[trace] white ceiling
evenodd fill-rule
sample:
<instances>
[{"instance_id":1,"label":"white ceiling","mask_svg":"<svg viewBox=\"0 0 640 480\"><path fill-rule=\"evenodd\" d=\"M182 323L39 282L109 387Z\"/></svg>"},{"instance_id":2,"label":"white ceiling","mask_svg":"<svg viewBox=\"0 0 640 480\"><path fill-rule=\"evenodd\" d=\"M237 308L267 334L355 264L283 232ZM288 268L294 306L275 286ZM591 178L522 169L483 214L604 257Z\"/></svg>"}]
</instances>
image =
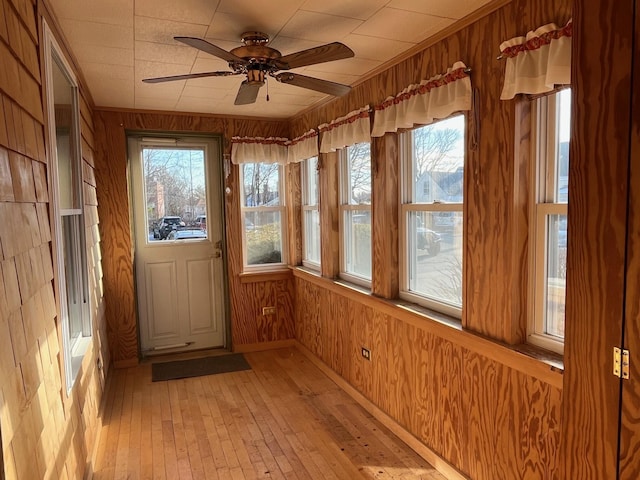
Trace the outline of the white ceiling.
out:
<instances>
[{"instance_id":1,"label":"white ceiling","mask_svg":"<svg viewBox=\"0 0 640 480\"><path fill-rule=\"evenodd\" d=\"M272 81L268 82L270 101L266 102L266 87L261 88L256 104L235 106L234 101L242 76L214 77L155 84L141 83L143 78L230 69L226 62L173 40L173 36L201 37L228 51L240 45L240 35L247 31L263 31L271 37L270 46L279 50L283 55L335 41L343 42L355 52L354 58L303 67L292 71L317 78L353 85L370 72L492 0L49 0L83 72L96 105L102 107L191 112L287 118L326 98L324 94Z\"/></svg>"}]
</instances>

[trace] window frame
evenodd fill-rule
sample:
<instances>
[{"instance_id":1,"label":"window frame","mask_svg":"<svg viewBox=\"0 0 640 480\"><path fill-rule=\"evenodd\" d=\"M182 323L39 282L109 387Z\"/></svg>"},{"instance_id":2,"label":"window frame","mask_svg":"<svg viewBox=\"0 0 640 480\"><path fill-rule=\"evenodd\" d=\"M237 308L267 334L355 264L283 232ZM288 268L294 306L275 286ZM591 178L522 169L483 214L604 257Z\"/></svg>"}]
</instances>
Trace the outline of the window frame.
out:
<instances>
[{"instance_id":1,"label":"window frame","mask_svg":"<svg viewBox=\"0 0 640 480\"><path fill-rule=\"evenodd\" d=\"M464 170L463 171L463 201L459 203L435 201L431 203L420 203L416 201L416 191L414 191L415 164L413 156L413 132L419 128L425 128L446 120L459 116L463 118L464 124L463 132L464 158L463 168L466 168L467 155L468 117L465 112L456 112L445 118L439 119L430 124L403 131L399 135L399 146L401 181L399 208L399 220L400 288L399 295L402 299L457 319L461 319L464 305L464 292L462 296L462 303L460 307L434 299L414 291L410 290L411 276L410 255L413 255L413 242L410 232L410 215L417 213L450 212L459 213L461 217L462 253L461 257L462 269L460 281L462 290L464 291L465 278L464 273L464 247L466 242L464 226L465 195Z\"/></svg>"},{"instance_id":2,"label":"window frame","mask_svg":"<svg viewBox=\"0 0 640 480\"><path fill-rule=\"evenodd\" d=\"M568 88L556 89L548 94L531 99L532 134L531 151L532 164L531 187L530 228L529 235L532 247L530 249L530 279L529 312L527 324L527 343L561 354L564 354L564 338L546 333L547 327L546 311L547 307L548 231L549 218L554 215L568 215L568 202L560 202L554 197L558 183L557 172L558 166L557 137L560 126L559 94Z\"/></svg>"},{"instance_id":3,"label":"window frame","mask_svg":"<svg viewBox=\"0 0 640 480\"><path fill-rule=\"evenodd\" d=\"M268 162L248 162L239 164L239 180L240 222L240 226L242 234L242 250L243 272L247 273L266 272L277 270L281 270L288 266L288 248L287 221L285 193L285 177L284 166L280 164ZM277 263L253 264L248 264L248 260L246 218L246 214L252 212L266 213L271 212L278 212L280 216L281 256L281 261ZM278 170L278 185L279 203L275 206L257 206L249 207L245 206L244 175L244 167L251 164L256 165L260 164L271 165L276 165Z\"/></svg>"},{"instance_id":4,"label":"window frame","mask_svg":"<svg viewBox=\"0 0 640 480\"><path fill-rule=\"evenodd\" d=\"M319 157L315 156L301 161L301 173L302 221L302 262L303 266L316 271L321 271L321 250L322 234L321 223L318 229L319 235L317 240L319 249L317 262L311 260L307 257L308 249L308 240L310 235L307 229L307 215L311 215L316 211L319 217L319 190L320 186L319 177ZM312 165L311 161L315 161L315 171L313 176L315 183L316 198L312 199L310 196L310 182L312 176L310 170Z\"/></svg>"},{"instance_id":5,"label":"window frame","mask_svg":"<svg viewBox=\"0 0 640 480\"><path fill-rule=\"evenodd\" d=\"M50 207L52 220L51 224L53 241L52 250L55 266L54 284L59 300L59 313L66 394L69 395L80 371L82 361L92 341L93 333L91 298L89 291L84 195L83 188L83 162L81 150L80 109L80 96L78 83L73 70L45 19L43 19L44 87L47 101L46 107L48 134L47 141L51 195ZM71 95L71 124L69 129L71 185L72 191L70 208L63 208L61 194L59 168L53 75L55 63L68 82ZM75 307L68 304L73 295L77 299ZM71 322L80 325L77 329L72 328Z\"/></svg>"},{"instance_id":6,"label":"window frame","mask_svg":"<svg viewBox=\"0 0 640 480\"><path fill-rule=\"evenodd\" d=\"M350 198L350 194L351 178L349 164L349 149L358 144L343 148L339 150L339 229L340 249L339 247L340 265L339 277L344 280L366 288L371 288L372 284L373 268L373 220L372 215L373 193L373 172L371 154L371 142L360 142L369 144L370 160L369 164L370 174L371 203L364 203L351 203ZM347 270L347 244L350 240L350 236L346 236L346 217L355 211L368 211L371 224L371 266L372 272L371 279L353 272Z\"/></svg>"}]
</instances>

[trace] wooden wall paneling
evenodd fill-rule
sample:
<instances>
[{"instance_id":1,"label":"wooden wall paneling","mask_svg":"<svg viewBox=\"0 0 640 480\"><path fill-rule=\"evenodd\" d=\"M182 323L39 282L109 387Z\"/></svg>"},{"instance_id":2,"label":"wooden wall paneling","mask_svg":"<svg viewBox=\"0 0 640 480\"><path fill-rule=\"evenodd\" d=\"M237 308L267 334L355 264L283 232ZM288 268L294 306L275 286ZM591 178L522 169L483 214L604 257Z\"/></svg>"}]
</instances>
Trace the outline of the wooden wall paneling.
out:
<instances>
[{"instance_id":1,"label":"wooden wall paneling","mask_svg":"<svg viewBox=\"0 0 640 480\"><path fill-rule=\"evenodd\" d=\"M435 452L455 465L459 465L459 462L453 462L443 451L443 434L444 422L455 424L455 417L451 413L457 416L461 414L462 410L459 405L453 406L449 403L443 381L447 383L451 380L461 382L460 371L445 371L443 341L421 329L417 329L415 346L417 351L416 362L416 414L412 420L411 429L421 441Z\"/></svg>"},{"instance_id":2,"label":"wooden wall paneling","mask_svg":"<svg viewBox=\"0 0 640 480\"><path fill-rule=\"evenodd\" d=\"M399 291L399 233L398 222L400 182L399 173L399 161L398 134L386 134L382 137L372 139L372 168L373 172L372 219L372 263L373 267L372 276L372 294L386 298L397 298Z\"/></svg>"},{"instance_id":3,"label":"wooden wall paneling","mask_svg":"<svg viewBox=\"0 0 640 480\"><path fill-rule=\"evenodd\" d=\"M116 367L137 360L138 350L132 252L130 214L128 200L126 139L121 118L114 114L106 115L96 112L95 120L96 130L95 140L96 144L96 178L100 220L100 233L102 238L105 309L110 355Z\"/></svg>"},{"instance_id":4,"label":"wooden wall paneling","mask_svg":"<svg viewBox=\"0 0 640 480\"><path fill-rule=\"evenodd\" d=\"M302 250L302 200L301 163L294 163L285 167L287 192L286 200L287 208L288 262L291 265L302 265Z\"/></svg>"},{"instance_id":5,"label":"wooden wall paneling","mask_svg":"<svg viewBox=\"0 0 640 480\"><path fill-rule=\"evenodd\" d=\"M612 347L621 345L624 300L626 232L630 151L629 145L631 89L629 69L632 64L633 16L633 1L605 1L587 5L578 1L574 2L573 21L579 28L574 29L572 40L572 130L570 145L568 227L566 314L563 397L564 401L561 452L565 478L617 478L620 393L620 380L612 375ZM609 58L605 68L601 58Z\"/></svg>"},{"instance_id":6,"label":"wooden wall paneling","mask_svg":"<svg viewBox=\"0 0 640 480\"><path fill-rule=\"evenodd\" d=\"M463 472L469 472L469 452L467 447L469 443L468 422L468 400L465 396L464 390L466 375L466 366L464 362L464 349L457 344L436 337L432 341L436 349L431 355L434 366L434 375L439 376L437 383L440 387L436 394L440 401L434 405L437 410L433 413L441 424L441 434L440 441L442 454L446 460Z\"/></svg>"},{"instance_id":7,"label":"wooden wall paneling","mask_svg":"<svg viewBox=\"0 0 640 480\"><path fill-rule=\"evenodd\" d=\"M320 213L321 247L321 266L322 276L329 278L336 278L340 272L339 245L339 214L338 210L339 200L338 159L338 152L326 154L320 154L319 161L321 165L319 174L320 190L319 194L320 198L320 202L319 209Z\"/></svg>"},{"instance_id":8,"label":"wooden wall paneling","mask_svg":"<svg viewBox=\"0 0 640 480\"><path fill-rule=\"evenodd\" d=\"M331 322L335 327L335 336L328 338L326 342L330 347L335 348L335 353L331 356L330 365L334 370L345 378L349 376L350 360L349 352L351 347L351 342L350 313L348 309L348 300L341 296L336 295L321 289L320 299L327 302L319 304L325 306L323 309L327 317L327 322Z\"/></svg>"},{"instance_id":9,"label":"wooden wall paneling","mask_svg":"<svg viewBox=\"0 0 640 480\"><path fill-rule=\"evenodd\" d=\"M416 327L392 317L387 324L387 337L389 346L386 370L387 368L388 394L389 400L388 411L389 415L405 428L410 430L417 409L416 400L416 374L418 353L415 347L417 338Z\"/></svg>"},{"instance_id":10,"label":"wooden wall paneling","mask_svg":"<svg viewBox=\"0 0 640 480\"><path fill-rule=\"evenodd\" d=\"M503 432L498 428L499 416L508 414L501 409L509 391L505 384L505 372L502 366L490 361L475 353L464 351L464 395L468 400L466 413L467 417L468 433L467 450L469 458L468 473L471 479L486 480L498 478L510 478L501 474L503 465L498 463L496 448Z\"/></svg>"},{"instance_id":11,"label":"wooden wall paneling","mask_svg":"<svg viewBox=\"0 0 640 480\"><path fill-rule=\"evenodd\" d=\"M623 331L624 348L631 352L630 379L623 382L622 395L620 449L620 480L632 480L640 477L640 406L640 370L637 359L640 351L640 307L637 300L640 294L640 64L637 60L640 55L640 5L636 0L633 54L632 86L632 101L630 139L630 156L629 207L627 241L627 264L624 332Z\"/></svg>"},{"instance_id":12,"label":"wooden wall paneling","mask_svg":"<svg viewBox=\"0 0 640 480\"><path fill-rule=\"evenodd\" d=\"M389 373L386 367L389 363L389 355L390 345L387 325L392 322L392 318L374 308L371 323L370 341L371 355L372 353L371 361L373 369L372 378L372 387L371 400L378 405L388 404L388 388L389 382L388 377Z\"/></svg>"},{"instance_id":13,"label":"wooden wall paneling","mask_svg":"<svg viewBox=\"0 0 640 480\"><path fill-rule=\"evenodd\" d=\"M347 306L348 311L351 312L349 324L350 328L349 336L350 340L349 349L346 356L350 359L349 378L349 382L368 399L372 399L373 375L373 366L374 360L366 360L362 355L361 349L364 347L371 351L371 337L373 309L358 302L350 300ZM371 352L373 356L376 352Z\"/></svg>"}]
</instances>

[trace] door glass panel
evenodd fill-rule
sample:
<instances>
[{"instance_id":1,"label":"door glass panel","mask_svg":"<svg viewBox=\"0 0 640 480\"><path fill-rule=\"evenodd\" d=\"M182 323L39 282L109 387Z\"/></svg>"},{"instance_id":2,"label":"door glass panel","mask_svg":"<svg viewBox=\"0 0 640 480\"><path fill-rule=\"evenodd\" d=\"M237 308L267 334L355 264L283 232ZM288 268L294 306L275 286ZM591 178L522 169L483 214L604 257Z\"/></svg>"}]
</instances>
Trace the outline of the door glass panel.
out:
<instances>
[{"instance_id":1,"label":"door glass panel","mask_svg":"<svg viewBox=\"0 0 640 480\"><path fill-rule=\"evenodd\" d=\"M205 151L201 148L158 147L154 146L142 148L143 172L143 179L145 191L145 200L146 224L148 228L148 242L159 242L169 240L197 241L208 238L207 227L207 197L205 167Z\"/></svg>"}]
</instances>

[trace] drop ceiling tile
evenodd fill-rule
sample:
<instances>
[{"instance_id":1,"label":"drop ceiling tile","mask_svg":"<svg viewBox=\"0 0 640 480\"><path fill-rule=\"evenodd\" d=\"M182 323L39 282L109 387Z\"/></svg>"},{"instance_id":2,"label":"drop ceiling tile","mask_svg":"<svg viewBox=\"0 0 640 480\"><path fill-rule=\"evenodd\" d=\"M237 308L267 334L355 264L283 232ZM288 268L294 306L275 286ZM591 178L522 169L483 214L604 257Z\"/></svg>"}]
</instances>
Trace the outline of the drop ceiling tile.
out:
<instances>
[{"instance_id":1,"label":"drop ceiling tile","mask_svg":"<svg viewBox=\"0 0 640 480\"><path fill-rule=\"evenodd\" d=\"M322 63L308 66L304 74L312 74L312 72L330 72L357 76L361 76L381 65L382 62L373 60L354 58L348 61L342 60Z\"/></svg>"},{"instance_id":2,"label":"drop ceiling tile","mask_svg":"<svg viewBox=\"0 0 640 480\"><path fill-rule=\"evenodd\" d=\"M172 45L162 44L149 42L135 41L135 56L136 60L143 60L161 63L168 63L181 65L185 66L185 70L190 69L194 62L197 54L197 50L188 46L181 46L180 44Z\"/></svg>"},{"instance_id":3,"label":"drop ceiling tile","mask_svg":"<svg viewBox=\"0 0 640 480\"><path fill-rule=\"evenodd\" d=\"M224 40L234 42L236 46L240 46L241 42L242 34L249 31L259 31L265 33L271 37L275 37L289 19L288 15L283 16L277 13L273 15L255 14L251 12L241 14L220 12L216 12L206 34L207 38Z\"/></svg>"},{"instance_id":4,"label":"drop ceiling tile","mask_svg":"<svg viewBox=\"0 0 640 480\"><path fill-rule=\"evenodd\" d=\"M133 3L129 0L111 0L107 1L99 0L51 0L51 5L58 19L69 19L89 21L100 23L133 27Z\"/></svg>"},{"instance_id":5,"label":"drop ceiling tile","mask_svg":"<svg viewBox=\"0 0 640 480\"><path fill-rule=\"evenodd\" d=\"M284 36L327 43L329 42L340 41L364 23L360 20L312 12L302 11L298 11L284 27L280 32Z\"/></svg>"},{"instance_id":6,"label":"drop ceiling tile","mask_svg":"<svg viewBox=\"0 0 640 480\"><path fill-rule=\"evenodd\" d=\"M182 45L173 39L174 36L187 36L202 37L205 35L207 27L204 25L200 25L191 23L163 20L147 17L135 16L135 40L167 44L172 45Z\"/></svg>"},{"instance_id":7,"label":"drop ceiling tile","mask_svg":"<svg viewBox=\"0 0 640 480\"><path fill-rule=\"evenodd\" d=\"M177 2L174 0L135 0L135 15L149 17L193 24L208 25L211 21L218 5L218 0L205 1L201 0L181 0Z\"/></svg>"},{"instance_id":8,"label":"drop ceiling tile","mask_svg":"<svg viewBox=\"0 0 640 480\"><path fill-rule=\"evenodd\" d=\"M409 11L389 8L385 7L364 23L359 27L353 33L394 40L417 43L431 36L441 29L445 28L453 22L453 20Z\"/></svg>"},{"instance_id":9,"label":"drop ceiling tile","mask_svg":"<svg viewBox=\"0 0 640 480\"><path fill-rule=\"evenodd\" d=\"M415 46L415 43L379 38L356 34L351 34L344 38L343 42L354 51L357 58L376 60L384 62L390 60L407 50Z\"/></svg>"},{"instance_id":10,"label":"drop ceiling tile","mask_svg":"<svg viewBox=\"0 0 640 480\"><path fill-rule=\"evenodd\" d=\"M387 4L389 0L369 0L365 2L359 2L351 0L306 0L302 6L301 10L327 14L363 20L367 20L381 8Z\"/></svg>"},{"instance_id":11,"label":"drop ceiling tile","mask_svg":"<svg viewBox=\"0 0 640 480\"><path fill-rule=\"evenodd\" d=\"M100 80L108 79L108 81L115 80L132 81L134 69L133 66L114 65L108 64L85 62L82 66L83 74L88 78L102 79Z\"/></svg>"},{"instance_id":12,"label":"drop ceiling tile","mask_svg":"<svg viewBox=\"0 0 640 480\"><path fill-rule=\"evenodd\" d=\"M178 111L182 111L200 113L207 113L216 111L220 104L220 98L208 97L198 98L200 97L193 97L181 96L174 107Z\"/></svg>"},{"instance_id":13,"label":"drop ceiling tile","mask_svg":"<svg viewBox=\"0 0 640 480\"><path fill-rule=\"evenodd\" d=\"M71 20L61 20L62 27L66 37L72 46L83 44L89 46L101 46L125 49L131 49L133 44L133 28L129 26L112 25L108 24L85 21Z\"/></svg>"},{"instance_id":14,"label":"drop ceiling tile","mask_svg":"<svg viewBox=\"0 0 640 480\"><path fill-rule=\"evenodd\" d=\"M134 91L132 82L124 80L113 80L106 82L99 79L87 79L88 84L94 101L97 107L134 108Z\"/></svg>"},{"instance_id":15,"label":"drop ceiling tile","mask_svg":"<svg viewBox=\"0 0 640 480\"><path fill-rule=\"evenodd\" d=\"M427 2L423 0L393 0L389 3L388 7L437 16L458 19L462 18L476 10L482 6L490 2L492 0L458 0L454 1L448 0L431 0Z\"/></svg>"},{"instance_id":16,"label":"drop ceiling tile","mask_svg":"<svg viewBox=\"0 0 640 480\"><path fill-rule=\"evenodd\" d=\"M93 62L113 65L134 66L134 53L133 49L128 49L99 46L93 46L81 43L73 46L74 54L81 64Z\"/></svg>"},{"instance_id":17,"label":"drop ceiling tile","mask_svg":"<svg viewBox=\"0 0 640 480\"><path fill-rule=\"evenodd\" d=\"M269 0L268 5L264 2L257 2L254 0L221 0L217 12L244 16L255 21L259 21L268 17L284 23L297 11L304 2L304 0Z\"/></svg>"},{"instance_id":18,"label":"drop ceiling tile","mask_svg":"<svg viewBox=\"0 0 640 480\"><path fill-rule=\"evenodd\" d=\"M152 97L153 98L141 97L136 95L134 106L134 108L144 110L174 111L178 99L166 97L162 98L158 98Z\"/></svg>"}]
</instances>

